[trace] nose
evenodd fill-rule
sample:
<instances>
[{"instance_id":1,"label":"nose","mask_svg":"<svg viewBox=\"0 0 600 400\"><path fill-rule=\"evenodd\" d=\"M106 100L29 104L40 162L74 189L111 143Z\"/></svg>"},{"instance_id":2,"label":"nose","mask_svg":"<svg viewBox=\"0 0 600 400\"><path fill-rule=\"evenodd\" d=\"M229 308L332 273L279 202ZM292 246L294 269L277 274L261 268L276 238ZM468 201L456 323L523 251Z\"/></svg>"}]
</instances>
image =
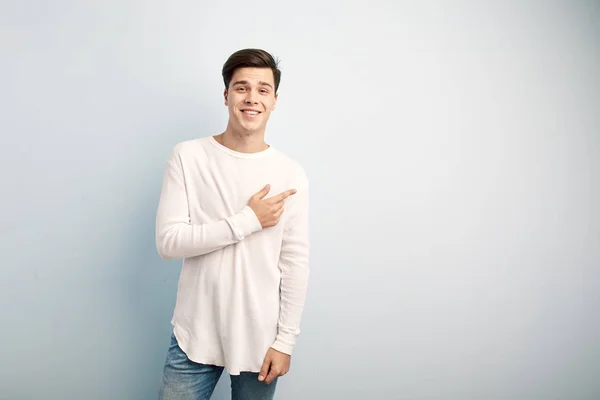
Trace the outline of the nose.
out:
<instances>
[{"instance_id":1,"label":"nose","mask_svg":"<svg viewBox=\"0 0 600 400\"><path fill-rule=\"evenodd\" d=\"M257 104L257 101L255 101L254 94L252 91L249 91L246 97L245 102L247 104Z\"/></svg>"}]
</instances>

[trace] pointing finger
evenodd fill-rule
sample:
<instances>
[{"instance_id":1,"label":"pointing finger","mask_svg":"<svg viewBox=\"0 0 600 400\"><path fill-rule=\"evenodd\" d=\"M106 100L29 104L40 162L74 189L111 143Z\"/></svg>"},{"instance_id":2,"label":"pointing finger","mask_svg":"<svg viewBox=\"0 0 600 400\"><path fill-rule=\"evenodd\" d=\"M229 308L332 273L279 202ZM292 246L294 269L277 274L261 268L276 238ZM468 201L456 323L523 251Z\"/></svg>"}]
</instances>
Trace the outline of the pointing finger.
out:
<instances>
[{"instance_id":1,"label":"pointing finger","mask_svg":"<svg viewBox=\"0 0 600 400\"><path fill-rule=\"evenodd\" d=\"M290 189L280 194L274 198L276 202L280 202L284 200L288 197L296 193L297 192L296 189Z\"/></svg>"}]
</instances>

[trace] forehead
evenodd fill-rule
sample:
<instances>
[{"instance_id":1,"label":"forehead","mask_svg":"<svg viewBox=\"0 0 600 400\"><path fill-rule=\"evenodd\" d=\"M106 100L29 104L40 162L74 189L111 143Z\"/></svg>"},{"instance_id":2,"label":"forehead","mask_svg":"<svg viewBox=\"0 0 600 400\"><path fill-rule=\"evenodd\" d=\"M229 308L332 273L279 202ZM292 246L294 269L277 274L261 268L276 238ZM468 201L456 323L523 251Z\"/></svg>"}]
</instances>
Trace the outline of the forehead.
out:
<instances>
[{"instance_id":1,"label":"forehead","mask_svg":"<svg viewBox=\"0 0 600 400\"><path fill-rule=\"evenodd\" d=\"M274 80L273 71L269 68L238 68L234 73L231 80L231 84L237 81L247 81L252 84L257 84L260 82L265 82L270 84L274 86Z\"/></svg>"}]
</instances>

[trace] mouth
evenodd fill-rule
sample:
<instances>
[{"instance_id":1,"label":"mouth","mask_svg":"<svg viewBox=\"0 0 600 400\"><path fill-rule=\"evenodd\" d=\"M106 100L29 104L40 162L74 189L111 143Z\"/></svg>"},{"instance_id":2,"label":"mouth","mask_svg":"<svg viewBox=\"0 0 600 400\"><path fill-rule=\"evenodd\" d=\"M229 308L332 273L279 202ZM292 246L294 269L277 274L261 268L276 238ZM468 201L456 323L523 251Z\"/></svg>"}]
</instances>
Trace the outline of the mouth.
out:
<instances>
[{"instance_id":1,"label":"mouth","mask_svg":"<svg viewBox=\"0 0 600 400\"><path fill-rule=\"evenodd\" d=\"M253 118L260 114L262 112L255 110L248 109L244 109L240 111L246 116Z\"/></svg>"}]
</instances>

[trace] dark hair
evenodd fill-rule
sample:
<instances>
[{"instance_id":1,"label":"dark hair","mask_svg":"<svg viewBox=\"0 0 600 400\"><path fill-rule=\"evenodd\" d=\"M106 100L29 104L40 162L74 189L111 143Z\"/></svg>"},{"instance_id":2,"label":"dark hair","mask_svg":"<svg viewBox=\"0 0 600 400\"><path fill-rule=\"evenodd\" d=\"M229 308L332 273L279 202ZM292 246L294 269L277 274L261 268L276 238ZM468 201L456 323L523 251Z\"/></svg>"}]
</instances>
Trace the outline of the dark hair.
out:
<instances>
[{"instance_id":1,"label":"dark hair","mask_svg":"<svg viewBox=\"0 0 600 400\"><path fill-rule=\"evenodd\" d=\"M225 89L229 89L229 85L236 69L241 68L270 68L273 72L275 87L275 93L277 93L281 77L281 72L278 67L278 61L275 60L272 55L265 51L260 49L242 49L232 54L227 60L223 66L222 70L222 74L225 86Z\"/></svg>"}]
</instances>

